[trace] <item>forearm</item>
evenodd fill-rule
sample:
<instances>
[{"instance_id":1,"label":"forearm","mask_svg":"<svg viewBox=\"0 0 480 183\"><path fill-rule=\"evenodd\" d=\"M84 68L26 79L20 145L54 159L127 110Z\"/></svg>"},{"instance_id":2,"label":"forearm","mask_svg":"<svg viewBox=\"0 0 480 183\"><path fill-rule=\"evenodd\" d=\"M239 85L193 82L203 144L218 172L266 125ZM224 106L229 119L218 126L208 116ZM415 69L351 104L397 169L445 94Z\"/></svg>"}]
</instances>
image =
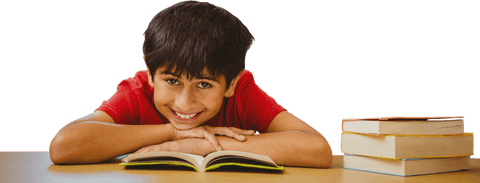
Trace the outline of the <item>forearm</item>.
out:
<instances>
[{"instance_id":1,"label":"forearm","mask_svg":"<svg viewBox=\"0 0 480 183\"><path fill-rule=\"evenodd\" d=\"M95 163L104 161L133 151L145 146L162 143L171 139L173 130L173 126L169 124L167 125L123 125L95 122L84 122L65 127L55 136L50 145L50 154L52 161L56 164L68 164Z\"/></svg>"},{"instance_id":2,"label":"forearm","mask_svg":"<svg viewBox=\"0 0 480 183\"><path fill-rule=\"evenodd\" d=\"M285 132L266 133L252 136L246 136L247 140L244 142L239 142L233 139L220 136L218 138L220 144L224 150L235 150L251 152L266 155L279 164L290 166L322 167L329 167L332 160L332 152L328 143L322 135L312 133L296 131L287 131Z\"/></svg>"}]
</instances>

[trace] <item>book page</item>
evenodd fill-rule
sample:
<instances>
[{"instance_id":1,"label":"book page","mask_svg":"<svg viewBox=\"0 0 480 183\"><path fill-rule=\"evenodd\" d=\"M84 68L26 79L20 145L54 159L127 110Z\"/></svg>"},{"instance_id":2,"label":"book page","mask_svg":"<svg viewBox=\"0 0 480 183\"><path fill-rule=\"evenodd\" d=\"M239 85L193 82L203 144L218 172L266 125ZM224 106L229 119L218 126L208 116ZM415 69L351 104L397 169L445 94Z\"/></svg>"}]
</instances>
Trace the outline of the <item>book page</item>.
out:
<instances>
[{"instance_id":1,"label":"book page","mask_svg":"<svg viewBox=\"0 0 480 183\"><path fill-rule=\"evenodd\" d=\"M201 165L202 167L206 167L208 166L215 161L218 160L226 159L231 158L251 160L264 164L276 167L278 167L278 165L272 160L267 156L247 152L239 151L225 150L223 151L218 151L210 154L206 156Z\"/></svg>"},{"instance_id":2,"label":"book page","mask_svg":"<svg viewBox=\"0 0 480 183\"><path fill-rule=\"evenodd\" d=\"M177 162L183 160L188 163L198 168L201 164L204 158L204 157L198 155L190 154L175 152L166 152L162 151L164 152L150 152L146 153L130 154L126 157L122 159L122 163L127 163L144 162L165 161L167 161L173 157L178 159L172 161L173 163L173 161Z\"/></svg>"}]
</instances>

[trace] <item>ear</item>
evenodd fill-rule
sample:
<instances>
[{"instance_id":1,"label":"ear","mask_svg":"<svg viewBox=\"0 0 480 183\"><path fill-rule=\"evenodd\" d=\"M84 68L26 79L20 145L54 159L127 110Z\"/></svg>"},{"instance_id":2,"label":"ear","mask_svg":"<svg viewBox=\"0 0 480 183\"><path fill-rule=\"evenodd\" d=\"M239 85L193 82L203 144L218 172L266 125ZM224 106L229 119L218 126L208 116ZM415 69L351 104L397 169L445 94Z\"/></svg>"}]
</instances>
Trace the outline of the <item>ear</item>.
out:
<instances>
[{"instance_id":1,"label":"ear","mask_svg":"<svg viewBox=\"0 0 480 183\"><path fill-rule=\"evenodd\" d=\"M149 68L147 66L148 81L149 85L153 88L154 86L153 79L152 81L152 76L151 76ZM146 61L145 58L145 56L143 56L144 61Z\"/></svg>"},{"instance_id":2,"label":"ear","mask_svg":"<svg viewBox=\"0 0 480 183\"><path fill-rule=\"evenodd\" d=\"M228 98L229 97L233 96L235 89L236 85L238 81L242 76L244 72L244 70L241 70L239 74L233 79L229 87L226 91L224 96Z\"/></svg>"}]
</instances>

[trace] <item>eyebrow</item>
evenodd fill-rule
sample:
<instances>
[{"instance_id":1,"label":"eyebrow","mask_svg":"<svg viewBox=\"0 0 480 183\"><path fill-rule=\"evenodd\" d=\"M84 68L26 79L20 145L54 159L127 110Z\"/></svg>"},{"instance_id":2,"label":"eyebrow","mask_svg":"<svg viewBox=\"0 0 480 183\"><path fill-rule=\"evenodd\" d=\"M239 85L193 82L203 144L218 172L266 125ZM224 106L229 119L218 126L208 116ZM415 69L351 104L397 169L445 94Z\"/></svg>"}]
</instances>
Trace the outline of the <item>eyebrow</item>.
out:
<instances>
[{"instance_id":1,"label":"eyebrow","mask_svg":"<svg viewBox=\"0 0 480 183\"><path fill-rule=\"evenodd\" d=\"M195 77L193 78L200 79L204 79L213 81L219 83L219 81L215 78L211 76L207 75L201 75L197 77ZM169 75L176 76L174 77L181 78L181 76L175 74L167 71L161 71L160 74Z\"/></svg>"}]
</instances>

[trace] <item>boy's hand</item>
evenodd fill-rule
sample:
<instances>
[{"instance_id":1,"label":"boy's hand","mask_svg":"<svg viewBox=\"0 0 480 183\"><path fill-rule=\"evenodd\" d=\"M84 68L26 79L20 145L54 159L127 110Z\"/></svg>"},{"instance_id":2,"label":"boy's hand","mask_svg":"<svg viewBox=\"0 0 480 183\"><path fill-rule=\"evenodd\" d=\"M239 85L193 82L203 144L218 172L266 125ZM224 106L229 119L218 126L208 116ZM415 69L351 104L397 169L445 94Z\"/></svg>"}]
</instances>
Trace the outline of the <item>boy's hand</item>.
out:
<instances>
[{"instance_id":1,"label":"boy's hand","mask_svg":"<svg viewBox=\"0 0 480 183\"><path fill-rule=\"evenodd\" d=\"M184 153L195 154L203 156L215 151L215 149L209 141L205 139L193 138L186 138L188 139L184 139L173 141L168 141L161 144L147 146L140 149L132 154L139 153L153 152L160 151L180 152Z\"/></svg>"},{"instance_id":2,"label":"boy's hand","mask_svg":"<svg viewBox=\"0 0 480 183\"><path fill-rule=\"evenodd\" d=\"M178 130L174 128L174 134L173 141L182 139L191 138L196 138L205 139L212 144L214 148L218 151L222 150L216 138L215 139L215 134L218 135L222 135L226 136L231 137L239 141L244 141L247 139L242 135L252 135L255 133L254 130L245 130L233 127L216 127L204 126L200 126L195 128L187 130Z\"/></svg>"}]
</instances>

